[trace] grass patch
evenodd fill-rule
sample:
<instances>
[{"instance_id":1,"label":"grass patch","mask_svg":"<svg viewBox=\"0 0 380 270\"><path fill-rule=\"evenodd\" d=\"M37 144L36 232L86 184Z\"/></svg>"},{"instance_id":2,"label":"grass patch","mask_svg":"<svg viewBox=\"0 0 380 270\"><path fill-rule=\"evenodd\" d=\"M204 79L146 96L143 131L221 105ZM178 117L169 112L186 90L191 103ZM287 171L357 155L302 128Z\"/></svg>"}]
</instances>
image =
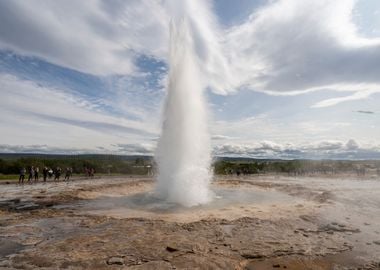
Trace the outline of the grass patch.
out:
<instances>
[{"instance_id":1,"label":"grass patch","mask_svg":"<svg viewBox=\"0 0 380 270\"><path fill-rule=\"evenodd\" d=\"M7 180L17 180L19 179L19 175L12 174L8 175L0 174L0 181Z\"/></svg>"}]
</instances>

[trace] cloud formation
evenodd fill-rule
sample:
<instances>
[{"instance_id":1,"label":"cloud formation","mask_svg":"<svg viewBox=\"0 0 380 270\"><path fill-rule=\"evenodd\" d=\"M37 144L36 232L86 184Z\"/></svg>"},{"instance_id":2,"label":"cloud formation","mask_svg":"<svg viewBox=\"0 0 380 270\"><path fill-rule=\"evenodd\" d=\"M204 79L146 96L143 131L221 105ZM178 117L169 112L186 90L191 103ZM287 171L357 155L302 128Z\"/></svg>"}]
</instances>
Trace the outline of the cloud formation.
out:
<instances>
[{"instance_id":1,"label":"cloud formation","mask_svg":"<svg viewBox=\"0 0 380 270\"><path fill-rule=\"evenodd\" d=\"M298 145L288 144L280 144L269 141L264 141L248 144L222 144L214 147L213 152L214 156L235 157L264 158L283 159L380 159L380 145L359 145L355 140L350 140L346 142L340 141L322 141L311 144ZM70 148L54 147L43 144L33 145L14 145L0 144L0 153L24 153L69 154L114 154L137 155L145 155L149 156L153 155L155 147L153 144L141 143L133 144L113 144L111 149L100 146L93 148L74 147Z\"/></svg>"},{"instance_id":2,"label":"cloud formation","mask_svg":"<svg viewBox=\"0 0 380 270\"><path fill-rule=\"evenodd\" d=\"M69 155L84 154L89 154L87 153L96 154L105 154L105 153L104 149L96 149L74 148L67 148L55 147L49 146L45 144L27 145L16 145L0 144L0 152L3 153L17 153L40 154L65 154Z\"/></svg>"},{"instance_id":3,"label":"cloud formation","mask_svg":"<svg viewBox=\"0 0 380 270\"><path fill-rule=\"evenodd\" d=\"M323 100L315 104L315 108L332 106L342 102L367 98L372 94L380 92L380 38L368 38L360 36L352 18L357 0L343 0L339 1L285 0L271 1L254 11L244 23L223 29L218 24L211 1L189 0L179 2L174 0L112 1L98 0L80 1L16 1L0 1L0 48L12 50L22 54L37 56L50 62L84 72L98 75L121 74L132 74L138 72L135 59L140 55L147 55L166 61L168 46L169 21L185 18L189 21L201 67L211 89L220 94L232 93L242 88L246 88L275 95L292 95L324 89L347 92L345 97Z\"/></svg>"},{"instance_id":4,"label":"cloud formation","mask_svg":"<svg viewBox=\"0 0 380 270\"><path fill-rule=\"evenodd\" d=\"M167 17L159 1L108 1L100 0L78 1L73 0L63 1L16 1L0 1L0 48L11 50L23 55L30 55L39 57L52 63L84 72L98 75L121 74L130 74L136 72L135 59L140 54L159 56L163 57L165 50L164 45L168 36L167 25Z\"/></svg>"},{"instance_id":5,"label":"cloud formation","mask_svg":"<svg viewBox=\"0 0 380 270\"><path fill-rule=\"evenodd\" d=\"M93 148L100 144L106 144L128 140L135 142L141 140L157 136L159 128L148 119L138 120L132 120L125 117L113 115L103 109L96 103L71 94L63 89L55 89L29 81L19 79L13 76L2 74L0 78L1 83L0 92L1 96L0 103L0 120L3 129L2 136L2 142L12 145L22 142L26 145L46 144L51 145L64 145L69 148L74 147L80 147Z\"/></svg>"},{"instance_id":6,"label":"cloud formation","mask_svg":"<svg viewBox=\"0 0 380 270\"><path fill-rule=\"evenodd\" d=\"M232 62L234 70L238 70L239 82L236 88L243 85L255 90L277 95L291 95L324 89L349 92L347 97L318 102L315 107L331 106L345 101L365 98L372 94L380 91L380 65L380 39L376 38L371 39L362 37L357 33L356 28L352 21L352 14L356 4L356 0L328 1L279 0L260 9L252 15L244 24L236 26L229 30L226 39L227 50L232 53L231 59L237 59Z\"/></svg>"},{"instance_id":7,"label":"cloud formation","mask_svg":"<svg viewBox=\"0 0 380 270\"><path fill-rule=\"evenodd\" d=\"M214 147L214 155L219 156L244 157L259 158L271 158L294 159L380 159L380 145L360 145L352 139L346 142L340 141L322 141L313 143L296 145L292 144L280 144L269 141L264 141L251 144L224 144Z\"/></svg>"},{"instance_id":8,"label":"cloud formation","mask_svg":"<svg viewBox=\"0 0 380 270\"><path fill-rule=\"evenodd\" d=\"M29 150L54 151L119 151L127 153L148 153L152 150L151 139L157 137L159 124L157 120L166 83L169 23L185 17L189 23L200 68L209 89L218 94L231 96L211 95L216 103L214 110L220 110L216 121L211 124L216 154L277 155L283 157L335 157L352 155L357 158L376 156L378 137L377 99L380 95L380 38L362 36L352 19L358 0L329 1L299 0L264 1L250 13L250 17L239 17L239 24L220 25L211 0L133 0L129 1L113 0L0 1L0 122L3 128L2 141L4 149L22 149L21 143ZM374 115L366 117L358 114L348 116L347 111ZM292 144L277 144L272 142L286 141ZM330 141L335 137L342 141Z\"/></svg>"},{"instance_id":9,"label":"cloud formation","mask_svg":"<svg viewBox=\"0 0 380 270\"><path fill-rule=\"evenodd\" d=\"M141 143L137 144L120 144L114 145L118 148L118 152L125 153L126 153L130 155L153 155L153 154L155 150L155 145L150 144L146 143Z\"/></svg>"}]
</instances>

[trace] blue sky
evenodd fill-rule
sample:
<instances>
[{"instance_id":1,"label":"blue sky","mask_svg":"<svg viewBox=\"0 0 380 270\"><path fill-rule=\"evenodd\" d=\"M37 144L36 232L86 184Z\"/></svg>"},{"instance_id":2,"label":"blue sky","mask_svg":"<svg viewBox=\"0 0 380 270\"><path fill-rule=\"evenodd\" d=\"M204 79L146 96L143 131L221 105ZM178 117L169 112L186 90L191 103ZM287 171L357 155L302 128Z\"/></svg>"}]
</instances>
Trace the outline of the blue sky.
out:
<instances>
[{"instance_id":1,"label":"blue sky","mask_svg":"<svg viewBox=\"0 0 380 270\"><path fill-rule=\"evenodd\" d=\"M162 104L165 93L168 65L169 23L172 17L186 16L192 23L200 66L208 82L206 93L210 111L210 131L215 155L243 156L272 158L380 158L380 2L376 0L342 0L338 1L292 0L258 0L178 1L174 0L112 1L93 0L89 1L12 1L0 0L0 98L1 152L153 154L160 133Z\"/></svg>"}]
</instances>

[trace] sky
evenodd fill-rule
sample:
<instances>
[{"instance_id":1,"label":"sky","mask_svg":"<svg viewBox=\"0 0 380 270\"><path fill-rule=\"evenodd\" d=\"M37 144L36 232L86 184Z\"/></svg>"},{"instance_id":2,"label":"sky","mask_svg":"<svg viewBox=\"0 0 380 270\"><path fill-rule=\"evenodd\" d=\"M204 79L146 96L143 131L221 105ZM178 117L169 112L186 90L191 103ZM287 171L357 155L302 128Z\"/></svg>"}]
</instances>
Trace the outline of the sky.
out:
<instances>
[{"instance_id":1,"label":"sky","mask_svg":"<svg viewBox=\"0 0 380 270\"><path fill-rule=\"evenodd\" d=\"M72 154L88 153L153 155L160 132L168 69L169 23L177 18L186 18L190 23L199 65L207 85L205 91L210 113L209 126L214 156L237 156L261 158L308 159L380 159L380 0L217 0L213 1L201 0L91 0L85 1L63 0L0 0L0 152Z\"/></svg>"}]
</instances>

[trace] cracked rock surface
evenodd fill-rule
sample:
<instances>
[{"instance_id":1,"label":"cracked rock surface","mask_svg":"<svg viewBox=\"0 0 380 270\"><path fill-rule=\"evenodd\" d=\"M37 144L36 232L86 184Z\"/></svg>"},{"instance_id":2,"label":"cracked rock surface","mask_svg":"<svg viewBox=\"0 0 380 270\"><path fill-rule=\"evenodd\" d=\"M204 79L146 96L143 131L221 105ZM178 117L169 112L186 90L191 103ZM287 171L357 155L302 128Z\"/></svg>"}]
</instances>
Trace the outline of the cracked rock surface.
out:
<instances>
[{"instance_id":1,"label":"cracked rock surface","mask_svg":"<svg viewBox=\"0 0 380 270\"><path fill-rule=\"evenodd\" d=\"M15 187L12 191L15 198L9 198L12 194L7 194L0 204L0 269L202 269L380 269L380 260L376 259L380 252L380 234L376 240L376 221L371 216L365 221L361 215L359 222L355 213L341 212L340 190L323 191L325 182L312 188L290 179L267 178L263 179L221 179L213 184L222 188L260 189L263 193L273 190L287 194L295 199L273 203L271 202L239 203L235 201L219 208L196 208L178 213L164 212L150 212L146 209L130 209L125 205L128 216L113 215L113 211L92 212L82 206L94 203L99 197L110 196L127 196L151 190L153 181L147 179L139 180L108 179L96 184L84 182L58 188L54 186L50 192L48 187L34 187L29 190L30 197L23 196ZM33 205L33 208L21 208L17 205Z\"/></svg>"}]
</instances>

